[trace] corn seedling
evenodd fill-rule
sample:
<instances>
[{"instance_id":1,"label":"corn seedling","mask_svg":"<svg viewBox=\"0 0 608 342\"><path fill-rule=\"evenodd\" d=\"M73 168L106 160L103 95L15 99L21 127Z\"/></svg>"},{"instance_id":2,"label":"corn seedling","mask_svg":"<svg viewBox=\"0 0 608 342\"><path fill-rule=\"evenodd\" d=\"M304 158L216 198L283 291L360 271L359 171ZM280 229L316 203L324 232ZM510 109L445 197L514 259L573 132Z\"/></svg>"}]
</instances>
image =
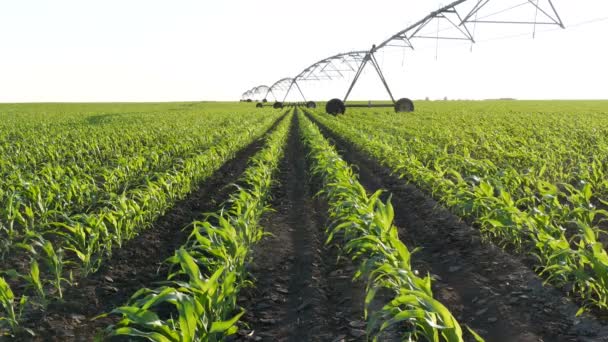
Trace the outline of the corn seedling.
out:
<instances>
[{"instance_id":1,"label":"corn seedling","mask_svg":"<svg viewBox=\"0 0 608 342\"><path fill-rule=\"evenodd\" d=\"M311 173L321 180L321 190L318 194L325 198L329 204L330 225L327 229L328 243L334 242L355 261L359 261L359 267L354 279L364 277L367 282L366 288L365 313L368 320L366 329L369 337L373 340L382 340L383 332L391 326L400 325L406 332L402 340L408 340L424 338L429 341L464 341L460 325L445 306L433 298L430 277L419 278L410 263L411 253L401 241L393 224L394 212L390 200L385 203L380 200L381 191L368 196L365 190L348 164L342 160L335 150L308 119L300 115L301 136L309 151ZM370 307L380 289L388 289L396 297L377 311L370 314Z\"/></svg>"},{"instance_id":2,"label":"corn seedling","mask_svg":"<svg viewBox=\"0 0 608 342\"><path fill-rule=\"evenodd\" d=\"M227 202L228 210L221 210L216 214L208 215L208 221L192 223L192 232L186 244L167 260L171 270L167 276L167 285L153 290L143 289L133 295L128 305L114 310L109 314L122 315L120 323L105 329L108 336L125 335L146 338L153 341L219 341L237 331L236 323L245 311L238 309L236 300L240 289L248 283L244 266L250 256L251 247L264 235L258 222L262 214L267 210L266 203L269 197L272 179L282 155L287 136L291 115L281 121L273 133L266 139L266 147L252 158L242 180L243 186L238 187ZM162 317L156 311L161 303L170 303L174 308L167 319Z\"/></svg>"}]
</instances>

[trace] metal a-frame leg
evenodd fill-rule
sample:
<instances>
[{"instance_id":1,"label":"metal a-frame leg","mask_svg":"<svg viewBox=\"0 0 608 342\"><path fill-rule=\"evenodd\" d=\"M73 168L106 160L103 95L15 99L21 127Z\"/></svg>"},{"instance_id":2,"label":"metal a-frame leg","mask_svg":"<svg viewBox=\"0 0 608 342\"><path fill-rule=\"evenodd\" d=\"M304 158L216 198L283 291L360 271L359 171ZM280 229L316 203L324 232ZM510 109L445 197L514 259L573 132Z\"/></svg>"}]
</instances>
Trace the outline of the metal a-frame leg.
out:
<instances>
[{"instance_id":1,"label":"metal a-frame leg","mask_svg":"<svg viewBox=\"0 0 608 342\"><path fill-rule=\"evenodd\" d=\"M366 54L354 77L348 90L344 98L343 103L344 101L345 103L353 88L361 74L366 64L369 60L370 53Z\"/></svg>"},{"instance_id":2,"label":"metal a-frame leg","mask_svg":"<svg viewBox=\"0 0 608 342\"><path fill-rule=\"evenodd\" d=\"M372 52L371 56L371 60L372 64L375 68L379 76L393 103L395 103L395 100L391 92L387 82L376 59Z\"/></svg>"},{"instance_id":3,"label":"metal a-frame leg","mask_svg":"<svg viewBox=\"0 0 608 342\"><path fill-rule=\"evenodd\" d=\"M374 53L375 46L365 57L358 69L348 90L344 98L345 103L354 86L358 80L364 68L368 61L372 64L389 95L393 103L395 103L395 100L390 89L386 80L376 59Z\"/></svg>"},{"instance_id":4,"label":"metal a-frame leg","mask_svg":"<svg viewBox=\"0 0 608 342\"><path fill-rule=\"evenodd\" d=\"M284 103L294 84L297 88L299 92L306 103L306 99L301 89L297 83L295 79L291 82L291 83L286 93L285 94L283 101Z\"/></svg>"},{"instance_id":5,"label":"metal a-frame leg","mask_svg":"<svg viewBox=\"0 0 608 342\"><path fill-rule=\"evenodd\" d=\"M269 89L266 94L264 98L265 99L267 99L269 94L271 94L275 100L276 101L277 99L273 91Z\"/></svg>"},{"instance_id":6,"label":"metal a-frame leg","mask_svg":"<svg viewBox=\"0 0 608 342\"><path fill-rule=\"evenodd\" d=\"M295 80L294 79L294 84L295 84L302 97L305 103L307 101L301 89Z\"/></svg>"}]
</instances>

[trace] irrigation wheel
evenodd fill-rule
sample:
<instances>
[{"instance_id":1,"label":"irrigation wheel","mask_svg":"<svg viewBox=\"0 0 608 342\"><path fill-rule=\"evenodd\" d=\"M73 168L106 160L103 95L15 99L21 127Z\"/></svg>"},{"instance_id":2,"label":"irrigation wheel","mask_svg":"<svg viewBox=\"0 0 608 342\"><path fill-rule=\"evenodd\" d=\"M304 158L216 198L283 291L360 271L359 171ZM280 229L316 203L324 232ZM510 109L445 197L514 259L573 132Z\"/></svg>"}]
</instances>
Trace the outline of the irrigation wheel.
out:
<instances>
[{"instance_id":1,"label":"irrigation wheel","mask_svg":"<svg viewBox=\"0 0 608 342\"><path fill-rule=\"evenodd\" d=\"M327 102L326 107L326 112L333 115L344 114L346 108L344 103L341 99L334 98Z\"/></svg>"},{"instance_id":2,"label":"irrigation wheel","mask_svg":"<svg viewBox=\"0 0 608 342\"><path fill-rule=\"evenodd\" d=\"M395 112L413 112L414 110L414 102L407 98L400 98L395 104Z\"/></svg>"}]
</instances>

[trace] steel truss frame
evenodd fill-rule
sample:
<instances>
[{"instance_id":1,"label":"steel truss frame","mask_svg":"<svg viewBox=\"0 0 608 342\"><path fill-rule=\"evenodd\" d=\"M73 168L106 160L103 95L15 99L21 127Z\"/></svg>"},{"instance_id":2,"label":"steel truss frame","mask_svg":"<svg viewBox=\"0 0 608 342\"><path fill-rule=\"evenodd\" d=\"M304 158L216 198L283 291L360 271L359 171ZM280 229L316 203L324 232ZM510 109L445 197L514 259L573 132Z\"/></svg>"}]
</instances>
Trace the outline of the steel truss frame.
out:
<instances>
[{"instance_id":1,"label":"steel truss frame","mask_svg":"<svg viewBox=\"0 0 608 342\"><path fill-rule=\"evenodd\" d=\"M307 101L298 84L298 80L303 81L334 80L332 79L344 78L344 73L355 71L364 60L367 53L367 51L352 51L344 53L340 53L323 59L314 63L306 68L295 77L292 80L282 101L284 102L295 84L305 102Z\"/></svg>"},{"instance_id":2,"label":"steel truss frame","mask_svg":"<svg viewBox=\"0 0 608 342\"><path fill-rule=\"evenodd\" d=\"M535 25L556 25L565 29L564 24L555 7L552 0L523 0L520 4L489 14L485 14L481 11L486 9L490 3L498 3L505 0L457 0L432 12L422 19L391 36L379 44L373 45L371 49L341 53L321 60L309 66L293 78L284 78L278 81L270 87L266 95L276 89L286 90L283 99L283 103L295 85L305 102L307 101L297 81L308 81L331 80L338 78L344 78L344 72L356 72L344 98L345 103L367 64L371 64L378 75L393 103L396 103L387 81L374 54L379 50L386 47L397 47L414 49L413 40L418 39L453 40L468 41L475 44L475 38L469 25L484 24L512 24ZM522 6L527 6L542 16L543 20L526 21L490 19L494 16ZM439 29L436 35L432 36L426 35L423 30L436 21L445 23L456 32L451 36L440 34ZM547 4L542 7L541 3ZM465 5L469 5L468 10Z\"/></svg>"}]
</instances>

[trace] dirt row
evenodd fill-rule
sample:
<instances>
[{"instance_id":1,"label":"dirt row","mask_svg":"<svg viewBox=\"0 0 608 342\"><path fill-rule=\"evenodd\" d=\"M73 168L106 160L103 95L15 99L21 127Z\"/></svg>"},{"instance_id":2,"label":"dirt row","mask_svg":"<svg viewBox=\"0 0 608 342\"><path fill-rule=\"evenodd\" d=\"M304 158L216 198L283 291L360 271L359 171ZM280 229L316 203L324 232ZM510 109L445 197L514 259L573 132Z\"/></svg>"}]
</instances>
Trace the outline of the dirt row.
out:
<instances>
[{"instance_id":1,"label":"dirt row","mask_svg":"<svg viewBox=\"0 0 608 342\"><path fill-rule=\"evenodd\" d=\"M578 307L559 290L549 286L543 286L542 280L526 265L526 260L509 254L490 243L482 242L479 231L468 225L413 185L391 174L389 170L356 149L317 122L322 131L338 148L344 159L355 167L360 176L360 181L369 192L386 188L385 200L390 192L395 210L395 223L399 228L400 237L409 248L422 247L413 257L414 266L424 274L428 272L434 277L434 295L450 309L460 322L468 325L489 341L608 341L608 328L606 322L601 322L589 315L575 317Z\"/></svg>"},{"instance_id":2,"label":"dirt row","mask_svg":"<svg viewBox=\"0 0 608 342\"><path fill-rule=\"evenodd\" d=\"M297 117L294 116L285 157L280 166L279 181L273 190L272 213L264 218L262 224L266 232L273 234L255 247L250 270L255 286L244 291L239 301L247 311L239 334L231 340L242 341L365 341L365 324L363 319L364 287L362 283L351 281L355 268L347 259L342 258L337 262L337 250L325 245L324 227L327 222L327 205L313 195L318 189L307 173L304 145L299 141Z\"/></svg>"}]
</instances>

